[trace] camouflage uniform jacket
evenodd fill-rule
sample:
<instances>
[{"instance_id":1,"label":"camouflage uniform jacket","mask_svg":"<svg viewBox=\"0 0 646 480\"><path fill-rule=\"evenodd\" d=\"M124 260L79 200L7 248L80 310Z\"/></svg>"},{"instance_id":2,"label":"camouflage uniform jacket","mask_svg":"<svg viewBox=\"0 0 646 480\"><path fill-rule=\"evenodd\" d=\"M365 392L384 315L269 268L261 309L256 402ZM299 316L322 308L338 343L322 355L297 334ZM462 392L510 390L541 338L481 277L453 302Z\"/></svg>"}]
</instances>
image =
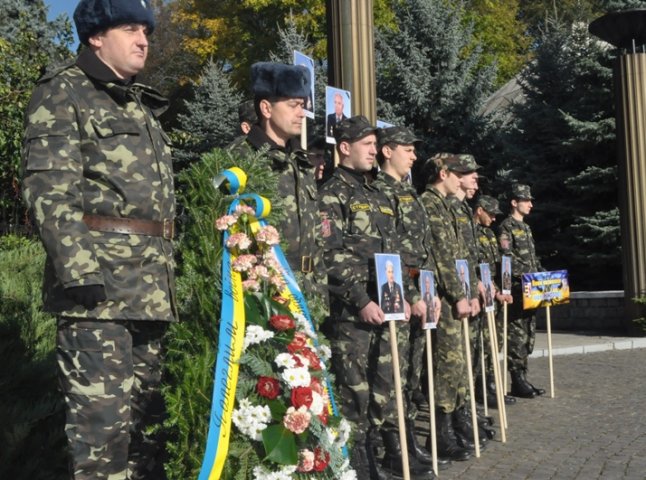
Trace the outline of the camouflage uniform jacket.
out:
<instances>
[{"instance_id":1,"label":"camouflage uniform jacket","mask_svg":"<svg viewBox=\"0 0 646 480\"><path fill-rule=\"evenodd\" d=\"M472 298L477 298L478 293L477 286L477 273L479 270L478 265L480 261L475 225L473 221L473 211L465 200L460 200L455 196L449 196L448 201L455 215L458 235L462 237L467 253L466 257L461 257L468 261L469 268L470 290L472 294Z\"/></svg>"},{"instance_id":2,"label":"camouflage uniform jacket","mask_svg":"<svg viewBox=\"0 0 646 480\"><path fill-rule=\"evenodd\" d=\"M396 213L397 234L400 245L400 255L402 263L405 288L405 298L411 304L415 303L421 299L421 295L416 280L421 269L430 270L437 276L434 260L430 252L430 239L431 233L427 213L416 191L409 183L399 181L382 171L378 173L377 177L372 185L383 193L389 200L393 209Z\"/></svg>"},{"instance_id":3,"label":"camouflage uniform jacket","mask_svg":"<svg viewBox=\"0 0 646 480\"><path fill-rule=\"evenodd\" d=\"M432 185L428 185L420 198L428 214L431 234L430 250L437 266L437 273L436 282L439 295L447 300L450 305L454 305L460 300L466 298L463 287L460 282L456 268L455 260L467 258L467 250L463 239L458 233L457 220L448 200Z\"/></svg>"},{"instance_id":4,"label":"camouflage uniform jacket","mask_svg":"<svg viewBox=\"0 0 646 480\"><path fill-rule=\"evenodd\" d=\"M511 215L500 223L498 239L501 254L511 256L512 274L512 282L520 286L522 274L544 270L543 269L536 255L534 241L530 227L523 221L517 220Z\"/></svg>"},{"instance_id":5,"label":"camouflage uniform jacket","mask_svg":"<svg viewBox=\"0 0 646 480\"><path fill-rule=\"evenodd\" d=\"M271 162L271 168L279 174L278 187L280 206L285 214L277 227L286 246L284 253L291 268L296 273L300 273L306 281L302 286L306 292L315 293L327 298L326 273L322 252L322 243L319 237L321 223L318 208L318 196L313 164L309 160L305 151L300 148L300 140L293 137L286 147L281 147L271 140L258 125L254 125L246 137L242 137L230 145L229 149L240 154L248 153L248 148L257 151L267 147L267 155Z\"/></svg>"},{"instance_id":6,"label":"camouflage uniform jacket","mask_svg":"<svg viewBox=\"0 0 646 480\"><path fill-rule=\"evenodd\" d=\"M102 319L163 320L176 320L173 267L173 251L171 241L159 237L90 231L82 219L85 214L172 222L176 215L170 142L163 132L158 117L167 107L167 101L151 88L135 83L125 84L88 49L81 54L75 64L66 65L45 75L39 81L26 112L26 124L23 148L23 196L33 215L47 255L43 288L44 304L47 311L73 317ZM72 301L64 292L64 288L104 284L108 300L89 311Z\"/></svg>"},{"instance_id":7,"label":"camouflage uniform jacket","mask_svg":"<svg viewBox=\"0 0 646 480\"><path fill-rule=\"evenodd\" d=\"M327 181L321 186L319 203L322 221L322 237L324 242L325 262L328 269L328 278L331 301L331 311L337 313L344 307L355 314L372 300L378 304L374 253L398 253L399 248L396 236L395 213L386 197L373 186L368 184L362 175L339 166Z\"/></svg>"},{"instance_id":8,"label":"camouflage uniform jacket","mask_svg":"<svg viewBox=\"0 0 646 480\"><path fill-rule=\"evenodd\" d=\"M480 262L489 264L492 278L492 282L496 285L497 290L500 290L500 286L498 270L501 261L501 257L496 236L492 229L484 226L480 224L476 224L476 231L478 242Z\"/></svg>"}]
</instances>

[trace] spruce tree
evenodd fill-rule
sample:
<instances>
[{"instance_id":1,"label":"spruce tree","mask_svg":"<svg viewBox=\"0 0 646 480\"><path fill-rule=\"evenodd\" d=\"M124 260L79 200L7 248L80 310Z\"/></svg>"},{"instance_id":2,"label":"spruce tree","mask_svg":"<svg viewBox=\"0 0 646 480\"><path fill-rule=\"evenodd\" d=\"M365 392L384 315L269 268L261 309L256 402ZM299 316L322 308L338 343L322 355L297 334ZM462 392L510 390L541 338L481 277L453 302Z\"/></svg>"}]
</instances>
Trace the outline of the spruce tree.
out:
<instances>
[{"instance_id":1,"label":"spruce tree","mask_svg":"<svg viewBox=\"0 0 646 480\"><path fill-rule=\"evenodd\" d=\"M552 21L540 40L532 63L520 77L525 102L517 103L512 110L512 122L501 137L501 153L495 159L495 169L508 173L507 184L498 186L509 192L509 184L515 181L531 184L536 206L527 220L533 229L538 251L547 269L569 269L572 285L577 289L595 289L620 288L619 223L617 207L617 173L612 86L611 51L587 33L587 22L568 24Z\"/></svg>"},{"instance_id":2,"label":"spruce tree","mask_svg":"<svg viewBox=\"0 0 646 480\"><path fill-rule=\"evenodd\" d=\"M238 106L242 98L241 94L237 90L230 82L230 77L223 66L210 60L206 65L198 81L193 83L193 98L185 101L185 113L177 115L180 128L174 133L179 146L175 153L177 160L176 169L180 170L199 158L199 156L217 147L223 147L227 145L239 134L238 121Z\"/></svg>"},{"instance_id":3,"label":"spruce tree","mask_svg":"<svg viewBox=\"0 0 646 480\"><path fill-rule=\"evenodd\" d=\"M495 80L496 70L494 65L481 65L481 48L473 48L473 30L471 25L464 22L461 2L449 2L442 0L405 0L394 4L394 10L398 26L395 30L380 29L376 34L377 95L380 99L378 114L379 118L394 123L405 124L415 129L425 142L427 150L436 152L441 150L475 154L478 158L483 146L483 140L489 124L488 119L477 114L484 100L491 92Z\"/></svg>"}]
</instances>

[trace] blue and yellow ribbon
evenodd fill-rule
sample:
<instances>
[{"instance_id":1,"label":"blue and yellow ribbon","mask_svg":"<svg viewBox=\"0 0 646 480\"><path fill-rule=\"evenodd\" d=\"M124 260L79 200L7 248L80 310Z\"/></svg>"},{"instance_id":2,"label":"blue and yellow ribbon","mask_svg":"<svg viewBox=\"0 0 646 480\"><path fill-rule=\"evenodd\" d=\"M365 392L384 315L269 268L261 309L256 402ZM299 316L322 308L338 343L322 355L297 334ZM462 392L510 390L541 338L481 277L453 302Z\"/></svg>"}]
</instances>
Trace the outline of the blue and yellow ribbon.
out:
<instances>
[{"instance_id":1,"label":"blue and yellow ribbon","mask_svg":"<svg viewBox=\"0 0 646 480\"><path fill-rule=\"evenodd\" d=\"M241 274L232 270L231 266L236 257L225 247L222 256L222 305L217 357L216 359L209 429L206 448L198 480L217 480L222 473L228 452L239 367L245 331L245 320L244 299ZM238 205L243 201L246 206L253 204L255 218L249 221L250 232L255 235L260 228L267 225L265 219L271 211L271 203L265 198L256 194L241 194L246 186L247 175L241 169L234 167L219 174L213 181L214 187L219 188L224 185L229 192L236 197L229 206L228 214L234 213ZM290 311L303 315L307 320L312 331L316 331L305 299L297 283L294 275L280 247L274 244L272 250L280 266L287 289L281 294L288 302ZM338 415L331 387L326 378L326 384L332 415ZM225 246L230 234L225 230L223 240ZM318 347L318 342L314 339L314 344Z\"/></svg>"},{"instance_id":2,"label":"blue and yellow ribbon","mask_svg":"<svg viewBox=\"0 0 646 480\"><path fill-rule=\"evenodd\" d=\"M230 268L235 257L224 247L222 257L222 301L218 349L214 373L214 382L207 444L198 480L216 480L220 478L227 457L230 440L231 422L234 406L239 367L245 332L245 318L244 301L241 274ZM216 188L226 182L230 194L237 195L243 191L246 185L247 176L240 168L234 167L221 173L214 181ZM237 199L229 206L228 213L233 213L238 203ZM224 231L223 241L225 245L230 233Z\"/></svg>"}]
</instances>

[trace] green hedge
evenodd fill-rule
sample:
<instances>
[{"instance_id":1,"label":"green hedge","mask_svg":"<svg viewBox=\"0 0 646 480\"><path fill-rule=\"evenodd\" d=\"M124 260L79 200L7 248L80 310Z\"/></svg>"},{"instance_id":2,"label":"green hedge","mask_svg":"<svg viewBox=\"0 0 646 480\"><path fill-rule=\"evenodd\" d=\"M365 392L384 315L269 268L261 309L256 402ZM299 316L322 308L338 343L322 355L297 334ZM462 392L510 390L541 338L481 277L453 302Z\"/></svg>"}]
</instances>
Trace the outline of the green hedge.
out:
<instances>
[{"instance_id":1,"label":"green hedge","mask_svg":"<svg viewBox=\"0 0 646 480\"><path fill-rule=\"evenodd\" d=\"M42 274L45 255L38 241L12 235L0 237L0 393L0 478L16 480L67 479L67 458L65 452L64 419L63 400L57 388L56 365L54 353L55 335L55 319L42 312L41 290Z\"/></svg>"}]
</instances>

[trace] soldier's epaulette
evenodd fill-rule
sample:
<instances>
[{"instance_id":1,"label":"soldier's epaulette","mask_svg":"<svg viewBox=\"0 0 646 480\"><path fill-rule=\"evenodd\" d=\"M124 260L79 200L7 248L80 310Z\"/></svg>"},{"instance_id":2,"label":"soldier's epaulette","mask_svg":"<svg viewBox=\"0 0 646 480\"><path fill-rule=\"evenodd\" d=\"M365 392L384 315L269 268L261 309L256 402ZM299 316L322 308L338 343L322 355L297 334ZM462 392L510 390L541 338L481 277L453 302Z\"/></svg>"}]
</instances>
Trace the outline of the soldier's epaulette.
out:
<instances>
[{"instance_id":1,"label":"soldier's epaulette","mask_svg":"<svg viewBox=\"0 0 646 480\"><path fill-rule=\"evenodd\" d=\"M55 77L63 71L68 69L74 66L76 62L75 58L53 64L46 67L45 66L45 70L37 82L38 83L44 83L50 80Z\"/></svg>"}]
</instances>

